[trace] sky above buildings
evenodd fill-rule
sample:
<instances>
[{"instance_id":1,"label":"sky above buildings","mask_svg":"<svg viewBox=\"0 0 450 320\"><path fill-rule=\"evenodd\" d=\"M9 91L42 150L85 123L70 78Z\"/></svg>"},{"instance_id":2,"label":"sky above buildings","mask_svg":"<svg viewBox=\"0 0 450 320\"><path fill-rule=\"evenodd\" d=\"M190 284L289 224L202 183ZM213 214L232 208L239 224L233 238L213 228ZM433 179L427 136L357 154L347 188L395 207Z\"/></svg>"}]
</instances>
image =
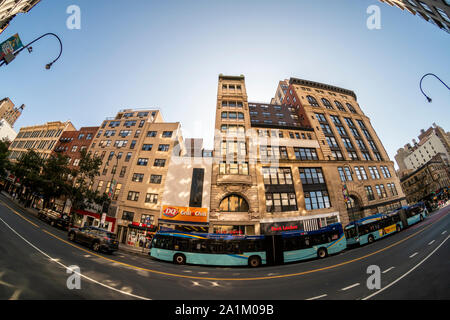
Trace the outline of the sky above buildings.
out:
<instances>
[{"instance_id":1,"label":"sky above buildings","mask_svg":"<svg viewBox=\"0 0 450 320\"><path fill-rule=\"evenodd\" d=\"M433 77L424 79L424 89L434 102L429 104L419 90L419 79L426 73L433 72L450 84L450 35L418 17L375 0L324 0L318 1L296 0L234 0L222 1L200 0L161 1L141 0L42 0L30 13L17 16L0 37L0 42L18 32L24 44L49 31L60 35L64 45L64 54L49 72L43 67L57 56L60 48L55 38L45 38L33 45L33 53L22 52L12 64L0 68L0 98L9 96L16 105L26 104L25 112L17 122L15 128L53 121L71 120L76 127L100 125L106 117L113 117L119 110L127 108L159 108L167 122L181 122L184 137L204 138L206 147L212 148L213 140L218 74L245 75L249 101L271 102L279 80L294 77L330 84L352 90L357 94L359 104L367 115L393 161L396 151L434 123L450 131L450 95L448 90ZM66 11L71 4L81 8L81 30L69 30L65 22L70 16ZM367 29L367 7L377 5L381 10L381 30Z\"/></svg>"}]
</instances>

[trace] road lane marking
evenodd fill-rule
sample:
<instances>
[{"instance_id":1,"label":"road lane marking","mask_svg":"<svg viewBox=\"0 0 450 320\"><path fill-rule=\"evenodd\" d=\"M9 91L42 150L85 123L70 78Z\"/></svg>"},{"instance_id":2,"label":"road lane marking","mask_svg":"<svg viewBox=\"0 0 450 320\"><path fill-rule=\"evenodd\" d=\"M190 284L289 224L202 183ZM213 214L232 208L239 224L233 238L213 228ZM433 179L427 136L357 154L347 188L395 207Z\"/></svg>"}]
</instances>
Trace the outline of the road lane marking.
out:
<instances>
[{"instance_id":1,"label":"road lane marking","mask_svg":"<svg viewBox=\"0 0 450 320\"><path fill-rule=\"evenodd\" d=\"M26 218L15 210L8 205L2 201L0 199L0 203L2 204L11 210L12 212L28 222L29 223L38 228L40 228L39 226L28 219Z\"/></svg>"},{"instance_id":2,"label":"road lane marking","mask_svg":"<svg viewBox=\"0 0 450 320\"><path fill-rule=\"evenodd\" d=\"M318 296L307 299L305 299L309 301L313 300L316 300L322 298L327 297L327 294L323 294L323 295Z\"/></svg>"},{"instance_id":3,"label":"road lane marking","mask_svg":"<svg viewBox=\"0 0 450 320\"><path fill-rule=\"evenodd\" d=\"M447 231L446 230L441 233L443 236Z\"/></svg>"},{"instance_id":4,"label":"road lane marking","mask_svg":"<svg viewBox=\"0 0 450 320\"><path fill-rule=\"evenodd\" d=\"M428 243L428 245L432 245L435 241L436 240L432 240L432 241Z\"/></svg>"},{"instance_id":5,"label":"road lane marking","mask_svg":"<svg viewBox=\"0 0 450 320\"><path fill-rule=\"evenodd\" d=\"M390 271L396 267L391 267L386 270L382 272L384 274Z\"/></svg>"},{"instance_id":6,"label":"road lane marking","mask_svg":"<svg viewBox=\"0 0 450 320\"><path fill-rule=\"evenodd\" d=\"M271 276L266 276L250 278L223 278L203 277L179 274L169 273L161 271L144 268L118 261L110 259L101 255L93 253L87 250L65 240L41 228L41 230L51 236L63 242L80 250L88 253L108 261L137 270L142 270L161 275L178 278L183 278L205 280L230 281L249 281L268 280L301 276L326 270L332 269L365 259L369 257L385 251L402 243L425 231L435 223L444 218L447 214L444 214L434 221L422 229L392 244L381 249L357 258L333 265L321 268L309 270L303 272L279 275ZM223 270L229 270L229 268L220 268Z\"/></svg>"},{"instance_id":7,"label":"road lane marking","mask_svg":"<svg viewBox=\"0 0 450 320\"><path fill-rule=\"evenodd\" d=\"M411 258L412 258L418 254L418 252L415 252L415 253L408 257Z\"/></svg>"},{"instance_id":8,"label":"road lane marking","mask_svg":"<svg viewBox=\"0 0 450 320\"><path fill-rule=\"evenodd\" d=\"M341 290L341 291L345 291L360 285L360 283L356 283L354 284L349 286L342 289Z\"/></svg>"},{"instance_id":9,"label":"road lane marking","mask_svg":"<svg viewBox=\"0 0 450 320\"><path fill-rule=\"evenodd\" d=\"M1 218L0 219L11 231L12 231L19 237L29 245L37 251L46 257L51 261L59 265L64 268L64 269L69 270L73 273L77 274L77 275L106 288L120 293L126 295L136 298L144 300L151 300L151 299L123 291L104 284L98 281L77 272L75 272L69 267L60 262L59 263L59 259L55 259L34 245L26 239L15 230Z\"/></svg>"},{"instance_id":10,"label":"road lane marking","mask_svg":"<svg viewBox=\"0 0 450 320\"><path fill-rule=\"evenodd\" d=\"M448 237L437 247L426 257L415 266L407 272L397 279L385 287L362 299L363 300L367 300L382 292L390 287L405 277L417 268L427 260L450 238L450 236L446 236Z\"/></svg>"}]
</instances>

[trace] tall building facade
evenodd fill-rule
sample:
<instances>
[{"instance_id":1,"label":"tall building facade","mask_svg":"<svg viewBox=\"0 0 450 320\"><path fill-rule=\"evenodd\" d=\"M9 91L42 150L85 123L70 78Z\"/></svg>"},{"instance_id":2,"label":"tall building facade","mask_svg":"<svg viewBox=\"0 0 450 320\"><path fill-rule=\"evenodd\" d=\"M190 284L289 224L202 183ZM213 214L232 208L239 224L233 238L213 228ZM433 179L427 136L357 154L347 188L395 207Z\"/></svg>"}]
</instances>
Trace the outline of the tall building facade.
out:
<instances>
[{"instance_id":1,"label":"tall building facade","mask_svg":"<svg viewBox=\"0 0 450 320\"><path fill-rule=\"evenodd\" d=\"M113 232L117 231L120 241L127 244L134 245L141 235L148 231L154 231L154 226L158 224L161 208L161 199L169 165L172 155L179 156L185 152L180 123L170 123L164 122L160 110L135 110L127 109L119 112L116 117L105 120L97 132L89 149L92 155L102 158L100 174L90 185L101 194L109 194L112 201L107 215L116 219L116 227ZM93 221L94 226L100 221Z\"/></svg>"},{"instance_id":2,"label":"tall building facade","mask_svg":"<svg viewBox=\"0 0 450 320\"><path fill-rule=\"evenodd\" d=\"M433 126L426 130L422 129L418 137L418 141L413 139L412 144L408 143L402 148L398 149L395 158L399 167L399 174L401 178L404 174L409 174L424 165L438 154L441 154L442 159L448 166L450 159L450 133L446 132L443 128L434 123Z\"/></svg>"},{"instance_id":3,"label":"tall building facade","mask_svg":"<svg viewBox=\"0 0 450 320\"><path fill-rule=\"evenodd\" d=\"M30 11L34 6L40 2L40 0L0 0L0 34L6 29L11 21L17 14L22 13L26 13Z\"/></svg>"},{"instance_id":4,"label":"tall building facade","mask_svg":"<svg viewBox=\"0 0 450 320\"><path fill-rule=\"evenodd\" d=\"M81 152L84 151L88 152L88 150L93 141L93 137L94 138L98 131L99 127L83 127L76 131L67 131L63 132L53 151L56 154L60 154L68 157L69 165L69 169L75 169L79 168L79 164L81 159Z\"/></svg>"},{"instance_id":5,"label":"tall building facade","mask_svg":"<svg viewBox=\"0 0 450 320\"><path fill-rule=\"evenodd\" d=\"M359 107L355 93L349 90L302 79L291 78L280 104L265 104L248 102L244 76L237 77L220 75L216 111L214 155L211 182L210 232L221 232L253 234L269 233L281 230L311 230L339 221L343 223L375 213L387 211L406 203L394 167L368 118Z\"/></svg>"},{"instance_id":6,"label":"tall building facade","mask_svg":"<svg viewBox=\"0 0 450 320\"><path fill-rule=\"evenodd\" d=\"M380 1L399 8L405 10L409 11L411 14L416 15L429 22L435 25L446 32L450 33L450 0L380 0Z\"/></svg>"},{"instance_id":7,"label":"tall building facade","mask_svg":"<svg viewBox=\"0 0 450 320\"><path fill-rule=\"evenodd\" d=\"M16 108L13 102L8 98L3 98L5 99L0 100L0 119L4 119L7 123L8 122L11 127L13 127L15 123L22 113L26 105L22 105L18 108Z\"/></svg>"},{"instance_id":8,"label":"tall building facade","mask_svg":"<svg viewBox=\"0 0 450 320\"><path fill-rule=\"evenodd\" d=\"M28 150L33 150L39 154L44 159L49 158L53 152L63 133L67 131L76 131L76 129L70 121L63 122L59 121L49 122L45 124L25 127L21 128L19 132L9 148L10 152L9 157L11 161L17 161L21 155L28 152Z\"/></svg>"}]
</instances>

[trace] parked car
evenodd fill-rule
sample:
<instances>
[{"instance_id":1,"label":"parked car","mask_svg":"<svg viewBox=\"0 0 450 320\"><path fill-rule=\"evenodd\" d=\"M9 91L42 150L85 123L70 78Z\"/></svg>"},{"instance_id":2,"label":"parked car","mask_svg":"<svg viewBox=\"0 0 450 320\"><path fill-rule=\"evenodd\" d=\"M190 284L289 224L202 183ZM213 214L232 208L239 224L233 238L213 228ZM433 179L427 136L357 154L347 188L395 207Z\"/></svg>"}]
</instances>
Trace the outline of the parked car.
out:
<instances>
[{"instance_id":1,"label":"parked car","mask_svg":"<svg viewBox=\"0 0 450 320\"><path fill-rule=\"evenodd\" d=\"M43 209L38 212L38 217L42 220L48 222L51 226L56 227L58 227L64 230L68 230L69 229L70 219L68 215L64 214L48 209Z\"/></svg>"},{"instance_id":2,"label":"parked car","mask_svg":"<svg viewBox=\"0 0 450 320\"><path fill-rule=\"evenodd\" d=\"M117 240L116 235L106 230L90 226L85 227L77 228L71 228L68 233L68 237L70 241L78 242L88 246L97 252L104 250L110 253L118 250L119 245Z\"/></svg>"}]
</instances>

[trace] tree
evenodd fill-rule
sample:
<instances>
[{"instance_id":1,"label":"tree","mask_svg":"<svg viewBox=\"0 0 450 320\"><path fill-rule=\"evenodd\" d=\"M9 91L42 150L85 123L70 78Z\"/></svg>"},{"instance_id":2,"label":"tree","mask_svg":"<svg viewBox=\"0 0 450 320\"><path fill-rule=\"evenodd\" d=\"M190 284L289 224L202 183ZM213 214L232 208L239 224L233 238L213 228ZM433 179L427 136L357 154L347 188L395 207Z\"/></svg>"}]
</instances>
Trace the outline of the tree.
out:
<instances>
[{"instance_id":1,"label":"tree","mask_svg":"<svg viewBox=\"0 0 450 320\"><path fill-rule=\"evenodd\" d=\"M7 141L0 141L0 178L4 178L7 174L7 170L10 169L10 163L8 158L9 154L8 147L9 149L9 142Z\"/></svg>"},{"instance_id":2,"label":"tree","mask_svg":"<svg viewBox=\"0 0 450 320\"><path fill-rule=\"evenodd\" d=\"M11 164L11 170L18 179L18 181L21 185L21 186L26 188L25 199L28 199L32 191L37 192L42 192L42 187L43 185L41 176L41 172L44 162L40 155L33 150L29 150L29 151L21 156L16 163Z\"/></svg>"},{"instance_id":3,"label":"tree","mask_svg":"<svg viewBox=\"0 0 450 320\"><path fill-rule=\"evenodd\" d=\"M59 154L53 155L46 160L43 166L41 176L41 184L40 189L44 197L44 206L46 207L52 198L53 199L59 198L70 195L70 190L72 185L70 179L71 171L68 166L68 162L69 158L66 156Z\"/></svg>"},{"instance_id":4,"label":"tree","mask_svg":"<svg viewBox=\"0 0 450 320\"><path fill-rule=\"evenodd\" d=\"M72 208L77 209L85 209L90 204L102 204L102 195L99 195L97 191L92 191L90 187L95 177L100 175L100 167L102 163L101 158L92 156L91 153L87 153L84 149L81 152L81 158L77 169L72 170L71 174L74 178L74 183L68 196L72 204Z\"/></svg>"}]
</instances>

